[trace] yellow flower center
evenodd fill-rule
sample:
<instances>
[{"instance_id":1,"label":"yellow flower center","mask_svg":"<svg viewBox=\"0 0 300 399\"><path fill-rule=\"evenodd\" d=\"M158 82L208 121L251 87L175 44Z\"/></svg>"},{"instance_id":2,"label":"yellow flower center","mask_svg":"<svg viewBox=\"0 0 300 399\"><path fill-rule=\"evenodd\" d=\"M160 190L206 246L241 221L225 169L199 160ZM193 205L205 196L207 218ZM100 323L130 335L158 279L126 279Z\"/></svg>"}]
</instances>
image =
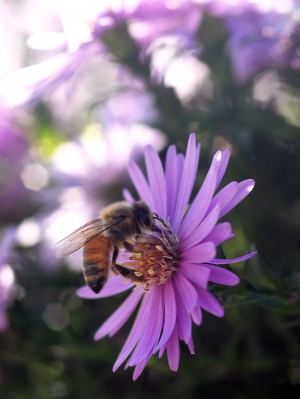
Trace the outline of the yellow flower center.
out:
<instances>
[{"instance_id":1,"label":"yellow flower center","mask_svg":"<svg viewBox=\"0 0 300 399\"><path fill-rule=\"evenodd\" d=\"M177 256L178 239L176 235L170 232L163 232L158 236L153 234L139 235L135 237L134 245L134 252L122 256L128 260L128 261L123 262L123 266L134 270L134 276L137 278L131 280L138 286L143 285L145 291L149 290L151 286L164 284L167 280L171 278L173 274L176 270L178 265L178 254Z\"/></svg>"}]
</instances>

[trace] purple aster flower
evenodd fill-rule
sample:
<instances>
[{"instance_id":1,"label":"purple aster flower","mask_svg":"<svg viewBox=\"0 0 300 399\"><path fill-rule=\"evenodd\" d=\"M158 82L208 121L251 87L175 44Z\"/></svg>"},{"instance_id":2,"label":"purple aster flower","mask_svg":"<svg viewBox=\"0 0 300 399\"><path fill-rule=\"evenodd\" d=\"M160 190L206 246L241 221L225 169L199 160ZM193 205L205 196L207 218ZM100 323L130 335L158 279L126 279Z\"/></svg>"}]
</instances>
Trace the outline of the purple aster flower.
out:
<instances>
[{"instance_id":1,"label":"purple aster flower","mask_svg":"<svg viewBox=\"0 0 300 399\"><path fill-rule=\"evenodd\" d=\"M111 2L105 7L99 13L94 23L95 26L94 35L100 37L104 30L126 20L129 30L133 38L137 41L144 52L153 41L166 35L193 36L197 29L202 15L201 7L190 0L171 0L167 2L160 0L139 0L135 1L129 0L125 0L120 2Z\"/></svg>"},{"instance_id":2,"label":"purple aster flower","mask_svg":"<svg viewBox=\"0 0 300 399\"><path fill-rule=\"evenodd\" d=\"M71 52L67 51L53 57L45 61L13 72L6 76L1 82L0 96L5 107L31 106L38 102L41 98L46 97L59 87L70 80L72 84L68 87L67 94L70 96L74 87L74 79L79 77L80 73L83 73L89 62L95 55L101 53L101 47L97 42L83 43L79 50L75 52Z\"/></svg>"},{"instance_id":3,"label":"purple aster flower","mask_svg":"<svg viewBox=\"0 0 300 399\"><path fill-rule=\"evenodd\" d=\"M290 15L271 12L265 14L261 14L253 11L249 11L238 15L227 15L225 20L230 33L230 38L228 44L228 49L231 57L233 68L237 77L240 82L244 82L256 73L264 68L277 67L284 63L284 57L280 55L279 42L280 44L283 38L287 38L287 31L293 22Z\"/></svg>"},{"instance_id":4,"label":"purple aster flower","mask_svg":"<svg viewBox=\"0 0 300 399\"><path fill-rule=\"evenodd\" d=\"M51 32L45 32L29 38L29 43L32 47L40 49L48 49L52 42L58 40L59 48L63 43L68 47L55 56L43 62L12 72L1 81L0 94L6 107L26 106L34 104L42 98L47 96L59 87L67 82L71 82L70 89L74 89L74 83L83 73L94 58L100 55L107 54L107 50L100 38L109 30L121 23L126 23L130 33L137 42L141 48L141 54L145 55L148 48L153 41L165 35L174 35L183 39L189 48L194 42L192 38L198 26L202 15L201 8L190 0L172 0L167 2L159 0L146 0L130 1L125 0L120 2L105 2L97 4L68 5L63 4L61 14L62 22L65 27L65 32ZM84 18L77 18L81 14Z\"/></svg>"},{"instance_id":5,"label":"purple aster flower","mask_svg":"<svg viewBox=\"0 0 300 399\"><path fill-rule=\"evenodd\" d=\"M188 345L190 352L195 353L191 331L193 322L199 325L202 320L202 309L220 317L224 316L224 309L207 288L209 281L224 285L236 285L240 279L232 272L223 268L223 264L243 261L254 255L253 253L234 259L216 259L216 247L233 236L230 224L226 222L216 223L220 219L244 198L253 189L254 180L230 183L214 195L225 172L229 158L229 151L218 151L214 157L209 171L201 188L189 207L189 202L196 175L200 150L200 145L196 145L195 135L191 134L189 141L186 156L176 153L175 145L168 148L165 172L157 154L151 146L146 147L145 154L148 182L135 162L129 163L129 172L140 198L146 201L154 212L161 218L161 233L153 233L136 237L135 244L135 252L129 254L124 251L120 257L125 267L134 268L136 277L141 277L141 282L125 281L119 276L112 275L108 282L99 294L94 294L87 286L77 290L80 297L93 299L106 297L134 288L124 302L100 328L95 335L96 341L108 334L112 337L123 325L141 301L136 319L126 342L113 368L114 372L129 356L126 366L135 366L133 380L138 377L153 354L157 352L160 358L166 350L170 367L174 371L178 369L180 355L179 340L183 340ZM126 190L125 195L126 200L133 201L131 194Z\"/></svg>"},{"instance_id":6,"label":"purple aster flower","mask_svg":"<svg viewBox=\"0 0 300 399\"><path fill-rule=\"evenodd\" d=\"M217 15L225 15L230 13L235 14L249 10L255 11L259 12L264 13L272 11L280 13L284 13L290 11L294 5L297 0L288 0L284 1L272 0L195 0L196 3L200 3L206 7L210 13Z\"/></svg>"},{"instance_id":7,"label":"purple aster flower","mask_svg":"<svg viewBox=\"0 0 300 399\"><path fill-rule=\"evenodd\" d=\"M15 223L32 213L37 206L39 199L35 192L26 188L23 183L21 178L22 170L29 158L29 144L25 138L21 135L22 131L7 110L0 106L0 199L1 203L0 212L0 221L3 223Z\"/></svg>"}]
</instances>

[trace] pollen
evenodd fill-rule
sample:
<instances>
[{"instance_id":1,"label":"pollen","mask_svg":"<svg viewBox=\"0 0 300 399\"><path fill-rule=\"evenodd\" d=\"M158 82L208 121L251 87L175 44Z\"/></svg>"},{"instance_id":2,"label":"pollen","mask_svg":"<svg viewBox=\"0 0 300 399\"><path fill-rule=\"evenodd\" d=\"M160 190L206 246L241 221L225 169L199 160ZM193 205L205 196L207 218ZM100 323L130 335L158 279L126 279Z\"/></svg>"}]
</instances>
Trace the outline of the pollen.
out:
<instances>
[{"instance_id":1,"label":"pollen","mask_svg":"<svg viewBox=\"0 0 300 399\"><path fill-rule=\"evenodd\" d=\"M155 233L147 234L142 234L135 237L134 248L133 252L127 253L122 257L127 259L123 264L123 266L134 270L134 274L138 279L131 278L134 283L138 286L144 286L144 290L147 291L154 285L162 285L175 273L178 266L179 258L177 254L178 240L177 236L170 230L166 231L163 231L159 234Z\"/></svg>"}]
</instances>

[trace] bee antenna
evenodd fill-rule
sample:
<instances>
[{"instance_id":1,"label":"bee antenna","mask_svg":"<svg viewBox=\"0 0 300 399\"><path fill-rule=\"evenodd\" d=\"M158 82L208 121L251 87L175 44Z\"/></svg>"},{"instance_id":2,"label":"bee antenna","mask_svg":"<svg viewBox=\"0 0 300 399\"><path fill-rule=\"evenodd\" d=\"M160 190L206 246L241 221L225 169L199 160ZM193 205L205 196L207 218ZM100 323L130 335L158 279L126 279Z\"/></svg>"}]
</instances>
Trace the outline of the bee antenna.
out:
<instances>
[{"instance_id":1,"label":"bee antenna","mask_svg":"<svg viewBox=\"0 0 300 399\"><path fill-rule=\"evenodd\" d=\"M168 231L171 234L172 233L169 227L166 223L158 214L154 213L152 214L154 219L158 220Z\"/></svg>"}]
</instances>

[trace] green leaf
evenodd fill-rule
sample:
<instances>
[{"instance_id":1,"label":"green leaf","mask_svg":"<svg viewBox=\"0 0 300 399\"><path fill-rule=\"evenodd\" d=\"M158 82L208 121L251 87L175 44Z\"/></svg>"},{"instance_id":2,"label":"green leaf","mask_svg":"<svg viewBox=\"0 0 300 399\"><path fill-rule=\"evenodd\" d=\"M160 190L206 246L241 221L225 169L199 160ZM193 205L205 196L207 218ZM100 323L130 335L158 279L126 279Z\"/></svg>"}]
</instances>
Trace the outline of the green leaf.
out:
<instances>
[{"instance_id":1,"label":"green leaf","mask_svg":"<svg viewBox=\"0 0 300 399\"><path fill-rule=\"evenodd\" d=\"M275 292L283 292L284 288L283 284L275 277L271 271L266 265L262 258L258 254L256 256L248 260L245 264L245 275L246 279L251 285L255 289L260 292L272 293Z\"/></svg>"}]
</instances>

